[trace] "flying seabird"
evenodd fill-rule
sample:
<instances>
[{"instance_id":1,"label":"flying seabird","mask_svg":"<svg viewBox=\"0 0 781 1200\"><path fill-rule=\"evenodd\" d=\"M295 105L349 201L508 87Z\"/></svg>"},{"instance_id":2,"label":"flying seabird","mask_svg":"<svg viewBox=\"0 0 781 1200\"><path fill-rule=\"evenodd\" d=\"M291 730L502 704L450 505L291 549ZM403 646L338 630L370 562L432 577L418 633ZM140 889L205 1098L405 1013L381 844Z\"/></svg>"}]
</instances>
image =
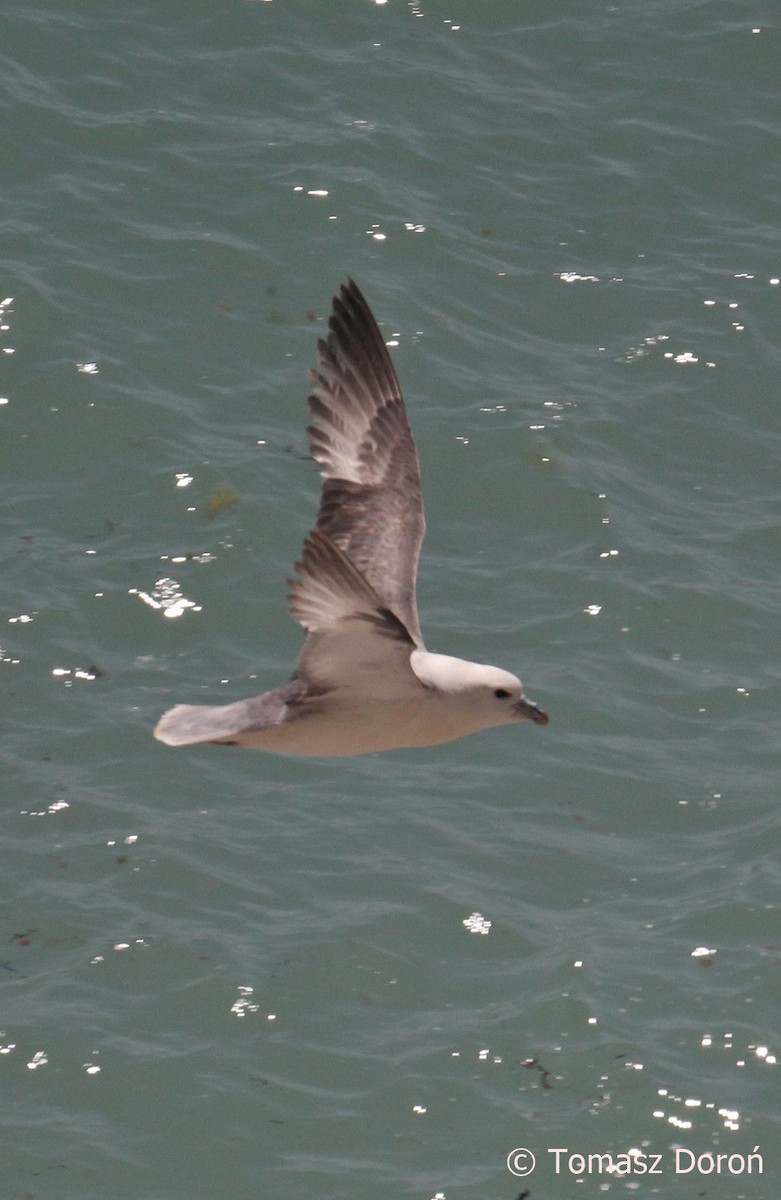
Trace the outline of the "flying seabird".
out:
<instances>
[{"instance_id":1,"label":"flying seabird","mask_svg":"<svg viewBox=\"0 0 781 1200\"><path fill-rule=\"evenodd\" d=\"M416 605L416 568L425 526L417 454L395 370L372 312L354 281L348 279L334 299L327 338L318 341L319 366L311 375L309 446L324 479L315 529L307 536L288 596L289 611L307 633L292 679L275 690L222 706L177 705L164 714L153 733L170 746L212 742L301 756L352 756L399 748L440 744L491 727L527 719L544 726L549 716L524 696L520 680L507 670L425 650Z\"/></svg>"}]
</instances>

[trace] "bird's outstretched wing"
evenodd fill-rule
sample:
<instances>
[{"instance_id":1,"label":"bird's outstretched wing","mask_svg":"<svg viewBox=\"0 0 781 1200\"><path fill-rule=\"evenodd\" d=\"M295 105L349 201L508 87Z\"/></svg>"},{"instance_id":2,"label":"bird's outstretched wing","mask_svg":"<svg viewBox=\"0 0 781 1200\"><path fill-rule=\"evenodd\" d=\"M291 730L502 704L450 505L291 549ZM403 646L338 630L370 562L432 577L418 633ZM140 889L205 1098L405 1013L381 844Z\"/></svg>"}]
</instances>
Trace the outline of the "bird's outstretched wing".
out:
<instances>
[{"instance_id":1,"label":"bird's outstretched wing","mask_svg":"<svg viewBox=\"0 0 781 1200\"><path fill-rule=\"evenodd\" d=\"M311 422L308 432L311 452L324 478L316 529L327 535L342 551L385 605L400 620L419 647L423 645L417 610L415 590L418 556L425 529L418 460L395 370L372 312L354 281L348 279L334 299L327 338L318 342L319 365L312 373L313 391L309 399Z\"/></svg>"}]
</instances>

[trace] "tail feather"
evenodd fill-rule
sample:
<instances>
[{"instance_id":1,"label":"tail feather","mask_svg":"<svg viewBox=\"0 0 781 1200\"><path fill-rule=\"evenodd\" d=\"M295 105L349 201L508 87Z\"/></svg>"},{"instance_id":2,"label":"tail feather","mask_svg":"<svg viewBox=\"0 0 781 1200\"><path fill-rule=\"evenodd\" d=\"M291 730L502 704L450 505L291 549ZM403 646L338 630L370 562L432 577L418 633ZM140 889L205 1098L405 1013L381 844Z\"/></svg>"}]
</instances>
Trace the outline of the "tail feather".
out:
<instances>
[{"instance_id":1,"label":"tail feather","mask_svg":"<svg viewBox=\"0 0 781 1200\"><path fill-rule=\"evenodd\" d=\"M246 722L241 720L236 710L237 705L217 706L199 706L180 704L167 711L159 721L154 731L154 736L167 745L176 746L219 741L228 741L239 732Z\"/></svg>"}]
</instances>

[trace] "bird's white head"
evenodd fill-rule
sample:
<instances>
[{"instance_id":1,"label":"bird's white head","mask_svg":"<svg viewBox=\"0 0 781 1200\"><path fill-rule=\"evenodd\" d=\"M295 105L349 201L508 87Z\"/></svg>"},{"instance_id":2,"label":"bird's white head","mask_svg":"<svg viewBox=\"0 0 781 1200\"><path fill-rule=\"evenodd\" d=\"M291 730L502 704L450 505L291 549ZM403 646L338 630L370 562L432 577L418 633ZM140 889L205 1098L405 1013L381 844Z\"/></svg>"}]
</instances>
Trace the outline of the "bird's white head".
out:
<instances>
[{"instance_id":1,"label":"bird's white head","mask_svg":"<svg viewBox=\"0 0 781 1200\"><path fill-rule=\"evenodd\" d=\"M464 720L475 730L529 719L539 724L547 724L548 716L524 696L521 682L514 674L500 668L416 649L410 656L411 667L422 684L440 695L445 703L463 716Z\"/></svg>"}]
</instances>

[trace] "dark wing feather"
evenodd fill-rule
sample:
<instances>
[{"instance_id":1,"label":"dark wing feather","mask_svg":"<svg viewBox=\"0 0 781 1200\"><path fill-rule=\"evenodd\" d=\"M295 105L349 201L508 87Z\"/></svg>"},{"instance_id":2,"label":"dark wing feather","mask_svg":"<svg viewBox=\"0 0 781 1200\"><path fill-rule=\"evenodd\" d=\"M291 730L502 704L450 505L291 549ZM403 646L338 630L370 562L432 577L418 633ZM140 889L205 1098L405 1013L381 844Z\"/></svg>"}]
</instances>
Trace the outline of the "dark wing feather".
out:
<instances>
[{"instance_id":1,"label":"dark wing feather","mask_svg":"<svg viewBox=\"0 0 781 1200\"><path fill-rule=\"evenodd\" d=\"M290 612L307 631L307 638L298 660L296 676L304 680L309 690L325 692L343 689L361 689L365 678L377 682L386 698L392 698L400 688L403 696L421 687L410 666L410 652L415 648L412 637L397 615L384 606L384 602L351 561L328 535L318 528L305 539L301 562L296 564L298 579L290 581L289 602Z\"/></svg>"},{"instance_id":2,"label":"dark wing feather","mask_svg":"<svg viewBox=\"0 0 781 1200\"><path fill-rule=\"evenodd\" d=\"M311 373L314 387L308 402L312 423L308 430L311 452L324 478L317 527L336 543L385 604L402 622L419 646L423 646L416 604L415 585L419 552L425 528L417 454L395 371L379 328L361 292L350 279L334 299L327 338L318 342L319 366Z\"/></svg>"}]
</instances>

